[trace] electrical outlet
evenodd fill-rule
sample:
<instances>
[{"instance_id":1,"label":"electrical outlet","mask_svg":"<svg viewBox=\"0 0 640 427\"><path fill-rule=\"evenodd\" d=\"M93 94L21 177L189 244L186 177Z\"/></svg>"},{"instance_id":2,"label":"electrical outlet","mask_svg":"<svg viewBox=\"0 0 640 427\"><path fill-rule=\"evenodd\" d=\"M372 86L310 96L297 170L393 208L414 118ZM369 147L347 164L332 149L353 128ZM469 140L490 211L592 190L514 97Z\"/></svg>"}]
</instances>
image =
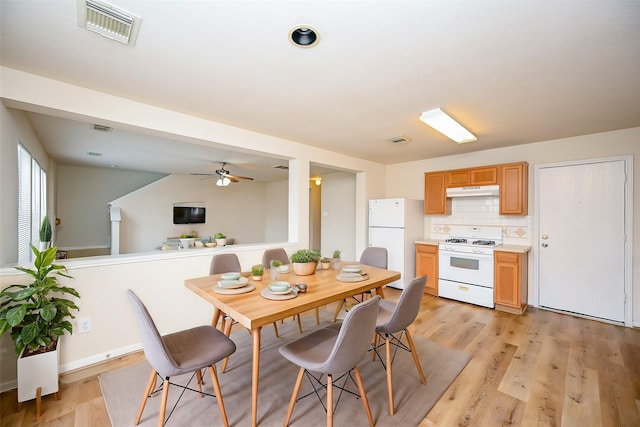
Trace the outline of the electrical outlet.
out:
<instances>
[{"instance_id":1,"label":"electrical outlet","mask_svg":"<svg viewBox=\"0 0 640 427\"><path fill-rule=\"evenodd\" d=\"M78 321L78 333L86 333L91 331L91 319L90 317L87 317L83 318L79 318Z\"/></svg>"}]
</instances>

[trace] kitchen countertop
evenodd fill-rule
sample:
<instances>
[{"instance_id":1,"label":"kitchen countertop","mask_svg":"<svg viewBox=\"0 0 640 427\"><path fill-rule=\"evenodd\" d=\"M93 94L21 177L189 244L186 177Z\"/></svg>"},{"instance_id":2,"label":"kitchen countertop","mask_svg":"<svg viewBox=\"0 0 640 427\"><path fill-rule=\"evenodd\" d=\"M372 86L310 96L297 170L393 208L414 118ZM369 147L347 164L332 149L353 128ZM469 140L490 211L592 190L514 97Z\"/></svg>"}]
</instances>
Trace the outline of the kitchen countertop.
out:
<instances>
[{"instance_id":1,"label":"kitchen countertop","mask_svg":"<svg viewBox=\"0 0 640 427\"><path fill-rule=\"evenodd\" d=\"M500 245L495 248L495 251L509 252L518 253L526 253L530 251L531 250L531 246L521 245Z\"/></svg>"},{"instance_id":2,"label":"kitchen countertop","mask_svg":"<svg viewBox=\"0 0 640 427\"><path fill-rule=\"evenodd\" d=\"M524 245L510 245L500 245L495 247L496 251L508 252L519 253L525 253L530 252L532 246ZM444 241L436 239L428 239L424 240L419 240L415 241L415 244L432 245L437 245Z\"/></svg>"},{"instance_id":3,"label":"kitchen countertop","mask_svg":"<svg viewBox=\"0 0 640 427\"><path fill-rule=\"evenodd\" d=\"M433 239L429 239L427 240L423 240L415 241L415 244L435 245L437 245L443 240L441 240Z\"/></svg>"}]
</instances>

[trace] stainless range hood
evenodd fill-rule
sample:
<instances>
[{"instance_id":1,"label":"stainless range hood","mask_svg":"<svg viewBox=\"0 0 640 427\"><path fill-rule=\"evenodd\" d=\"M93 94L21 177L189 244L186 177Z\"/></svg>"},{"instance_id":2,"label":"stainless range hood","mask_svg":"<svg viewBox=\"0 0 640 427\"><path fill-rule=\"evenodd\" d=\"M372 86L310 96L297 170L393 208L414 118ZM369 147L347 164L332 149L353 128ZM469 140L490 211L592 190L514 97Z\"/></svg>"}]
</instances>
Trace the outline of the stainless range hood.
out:
<instances>
[{"instance_id":1,"label":"stainless range hood","mask_svg":"<svg viewBox=\"0 0 640 427\"><path fill-rule=\"evenodd\" d=\"M499 185L488 185L486 186L473 186L461 187L447 188L446 193L447 197L466 197L489 196L499 196Z\"/></svg>"}]
</instances>

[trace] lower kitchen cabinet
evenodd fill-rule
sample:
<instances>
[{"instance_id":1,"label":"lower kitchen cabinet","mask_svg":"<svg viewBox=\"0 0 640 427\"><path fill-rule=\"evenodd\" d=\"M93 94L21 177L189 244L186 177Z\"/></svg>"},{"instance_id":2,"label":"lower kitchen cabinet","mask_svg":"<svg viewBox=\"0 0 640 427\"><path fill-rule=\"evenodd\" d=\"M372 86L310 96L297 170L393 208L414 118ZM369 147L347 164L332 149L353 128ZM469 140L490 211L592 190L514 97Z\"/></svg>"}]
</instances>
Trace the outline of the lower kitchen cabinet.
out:
<instances>
[{"instance_id":1,"label":"lower kitchen cabinet","mask_svg":"<svg viewBox=\"0 0 640 427\"><path fill-rule=\"evenodd\" d=\"M427 275L427 280L425 289L425 293L436 296L438 295L438 246L435 244L416 244L416 277Z\"/></svg>"},{"instance_id":2,"label":"lower kitchen cabinet","mask_svg":"<svg viewBox=\"0 0 640 427\"><path fill-rule=\"evenodd\" d=\"M503 252L496 250L494 256L494 300L496 309L518 314L522 314L527 309L528 294L527 271L528 257L528 253Z\"/></svg>"}]
</instances>

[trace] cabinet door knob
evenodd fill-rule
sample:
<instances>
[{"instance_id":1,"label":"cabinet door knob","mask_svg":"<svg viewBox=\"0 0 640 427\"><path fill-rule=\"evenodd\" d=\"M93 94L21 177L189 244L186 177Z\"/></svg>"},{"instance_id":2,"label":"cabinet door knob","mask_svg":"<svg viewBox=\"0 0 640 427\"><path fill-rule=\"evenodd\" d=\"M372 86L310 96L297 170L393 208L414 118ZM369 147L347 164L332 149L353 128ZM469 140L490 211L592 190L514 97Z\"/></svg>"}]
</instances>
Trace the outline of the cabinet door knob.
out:
<instances>
[{"instance_id":1,"label":"cabinet door knob","mask_svg":"<svg viewBox=\"0 0 640 427\"><path fill-rule=\"evenodd\" d=\"M543 242L541 246L545 248L549 246L548 245L546 242L544 244Z\"/></svg>"}]
</instances>

